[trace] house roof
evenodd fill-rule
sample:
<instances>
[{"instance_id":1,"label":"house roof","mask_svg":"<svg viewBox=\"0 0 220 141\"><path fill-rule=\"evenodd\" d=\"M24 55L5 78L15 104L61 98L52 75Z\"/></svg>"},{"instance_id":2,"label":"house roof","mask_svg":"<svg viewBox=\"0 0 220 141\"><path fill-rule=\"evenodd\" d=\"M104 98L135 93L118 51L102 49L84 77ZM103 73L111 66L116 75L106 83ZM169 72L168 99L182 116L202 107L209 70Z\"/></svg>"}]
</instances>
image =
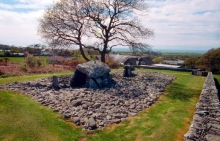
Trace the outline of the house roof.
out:
<instances>
[{"instance_id":1,"label":"house roof","mask_svg":"<svg viewBox=\"0 0 220 141\"><path fill-rule=\"evenodd\" d=\"M153 62L150 57L142 57L138 59L141 60L141 59L148 64L153 64Z\"/></svg>"},{"instance_id":2,"label":"house roof","mask_svg":"<svg viewBox=\"0 0 220 141\"><path fill-rule=\"evenodd\" d=\"M125 61L130 61L132 65L138 65L139 61L138 62L138 57L134 57L136 58L129 58ZM124 61L124 63L125 63L125 62Z\"/></svg>"},{"instance_id":3,"label":"house roof","mask_svg":"<svg viewBox=\"0 0 220 141\"><path fill-rule=\"evenodd\" d=\"M139 63L141 59L145 62L150 65L153 64L152 60L148 57L144 57L130 56L115 54L109 54L108 57L113 61L117 62L121 64L126 64L124 63L129 62L133 65L139 65ZM99 56L101 55L97 56L99 58L102 56Z\"/></svg>"},{"instance_id":4,"label":"house roof","mask_svg":"<svg viewBox=\"0 0 220 141\"><path fill-rule=\"evenodd\" d=\"M128 56L116 54L117 55L113 54L112 54L108 56L110 57L110 58L115 61L121 63L119 64L123 64L127 61L129 61L133 64L136 64L136 61L138 61L138 58L134 56Z\"/></svg>"}]
</instances>

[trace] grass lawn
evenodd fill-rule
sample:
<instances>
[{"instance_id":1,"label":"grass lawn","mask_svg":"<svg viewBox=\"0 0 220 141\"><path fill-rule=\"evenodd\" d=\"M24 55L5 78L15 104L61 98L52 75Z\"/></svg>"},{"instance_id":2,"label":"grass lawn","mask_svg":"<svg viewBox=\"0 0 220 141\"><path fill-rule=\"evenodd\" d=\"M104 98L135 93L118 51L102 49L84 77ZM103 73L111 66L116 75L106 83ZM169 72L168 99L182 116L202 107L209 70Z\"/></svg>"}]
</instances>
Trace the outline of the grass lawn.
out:
<instances>
[{"instance_id":1,"label":"grass lawn","mask_svg":"<svg viewBox=\"0 0 220 141\"><path fill-rule=\"evenodd\" d=\"M61 118L50 110L41 106L27 97L11 91L0 91L0 140L53 140L80 140L109 141L124 141L132 141L136 140L143 141L147 140L154 141L175 141L183 140L183 136L188 130L195 108L197 102L205 79L205 77L193 76L188 72L183 72L158 70L140 69L140 71L152 71L161 72L173 75L177 77L173 84L167 87L166 91L153 106L141 112L136 116L131 118L127 121L119 124L110 125L102 131L97 131L93 134L86 134L81 132L81 129L64 122ZM48 76L49 75L39 75L23 76L23 78L15 78L19 81L31 80ZM0 78L0 84L16 81L11 78Z\"/></svg>"},{"instance_id":2,"label":"grass lawn","mask_svg":"<svg viewBox=\"0 0 220 141\"><path fill-rule=\"evenodd\" d=\"M6 57L10 59L8 60L11 62L23 62L24 61L24 57ZM5 57L0 57L0 59L3 58L7 58Z\"/></svg>"},{"instance_id":3,"label":"grass lawn","mask_svg":"<svg viewBox=\"0 0 220 141\"><path fill-rule=\"evenodd\" d=\"M0 140L17 140L24 141L28 140L35 141L33 140L40 141L49 141L70 140L74 140L78 139L81 135L81 129L72 126L67 124L64 120L61 120L61 117L57 114L53 113L52 110L44 108L38 103L32 101L29 97L23 96L18 93L15 93L11 91L2 91L1 89L0 94Z\"/></svg>"},{"instance_id":4,"label":"grass lawn","mask_svg":"<svg viewBox=\"0 0 220 141\"><path fill-rule=\"evenodd\" d=\"M24 57L6 57L10 59L8 60L11 62L24 62ZM46 56L40 56L41 58L48 59L48 57ZM2 58L6 58L4 57L0 57L0 59Z\"/></svg>"},{"instance_id":5,"label":"grass lawn","mask_svg":"<svg viewBox=\"0 0 220 141\"><path fill-rule=\"evenodd\" d=\"M165 56L184 56L195 57L199 57L203 55L205 53L199 53L185 52L178 52L180 53L172 52L162 52L162 55Z\"/></svg>"}]
</instances>

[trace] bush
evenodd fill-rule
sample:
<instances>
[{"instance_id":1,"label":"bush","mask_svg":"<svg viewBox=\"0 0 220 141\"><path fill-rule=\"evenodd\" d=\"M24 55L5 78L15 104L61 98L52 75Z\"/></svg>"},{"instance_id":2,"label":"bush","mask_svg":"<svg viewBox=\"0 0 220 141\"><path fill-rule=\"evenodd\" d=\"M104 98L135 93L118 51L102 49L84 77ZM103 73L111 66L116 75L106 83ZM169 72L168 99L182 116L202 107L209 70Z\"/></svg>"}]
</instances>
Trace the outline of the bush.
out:
<instances>
[{"instance_id":1,"label":"bush","mask_svg":"<svg viewBox=\"0 0 220 141\"><path fill-rule=\"evenodd\" d=\"M9 61L9 58L5 57L7 58L4 58L0 59L0 65L5 66L7 66Z\"/></svg>"},{"instance_id":2,"label":"bush","mask_svg":"<svg viewBox=\"0 0 220 141\"><path fill-rule=\"evenodd\" d=\"M154 58L153 61L153 63L158 64L164 63L164 60L161 58Z\"/></svg>"},{"instance_id":3,"label":"bush","mask_svg":"<svg viewBox=\"0 0 220 141\"><path fill-rule=\"evenodd\" d=\"M110 68L117 69L120 67L119 63L115 61L109 60L111 59L106 59L106 62L105 62Z\"/></svg>"},{"instance_id":4,"label":"bush","mask_svg":"<svg viewBox=\"0 0 220 141\"><path fill-rule=\"evenodd\" d=\"M25 64L21 65L20 69L26 71L29 69L40 69L38 68L42 67L46 66L47 62L46 60L40 57L36 57L32 55L29 54L25 59L24 63Z\"/></svg>"},{"instance_id":5,"label":"bush","mask_svg":"<svg viewBox=\"0 0 220 141\"><path fill-rule=\"evenodd\" d=\"M79 59L70 60L65 63L65 65L67 65L72 68L76 68L76 67L78 64L86 62L83 58L77 58Z\"/></svg>"}]
</instances>

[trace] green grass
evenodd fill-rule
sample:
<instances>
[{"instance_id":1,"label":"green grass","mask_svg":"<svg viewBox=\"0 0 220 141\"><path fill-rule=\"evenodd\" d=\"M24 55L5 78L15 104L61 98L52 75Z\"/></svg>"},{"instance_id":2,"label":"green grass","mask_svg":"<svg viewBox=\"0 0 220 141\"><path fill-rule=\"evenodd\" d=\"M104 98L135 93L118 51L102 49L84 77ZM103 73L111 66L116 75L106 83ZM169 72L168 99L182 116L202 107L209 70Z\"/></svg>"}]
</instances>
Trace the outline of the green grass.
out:
<instances>
[{"instance_id":1,"label":"green grass","mask_svg":"<svg viewBox=\"0 0 220 141\"><path fill-rule=\"evenodd\" d=\"M52 110L44 108L38 103L32 101L29 97L23 96L18 93L15 93L11 91L0 91L0 140L7 140L28 141L26 140L35 141L47 141L70 140L75 140L80 137L82 133L80 128L77 128L67 124L64 120L62 120L60 116L52 112Z\"/></svg>"},{"instance_id":2,"label":"green grass","mask_svg":"<svg viewBox=\"0 0 220 141\"><path fill-rule=\"evenodd\" d=\"M23 62L24 61L24 57L6 57L10 59L8 60L11 62ZM0 59L3 58L7 58L5 57L0 57Z\"/></svg>"},{"instance_id":3,"label":"green grass","mask_svg":"<svg viewBox=\"0 0 220 141\"><path fill-rule=\"evenodd\" d=\"M220 75L216 75L215 73L214 77L214 79L215 77L220 84Z\"/></svg>"},{"instance_id":4,"label":"green grass","mask_svg":"<svg viewBox=\"0 0 220 141\"><path fill-rule=\"evenodd\" d=\"M97 131L93 134L81 134L80 129L75 127L70 126L54 114L51 110L44 108L37 103L33 102L29 98L10 91L0 91L0 139L30 140L69 140L86 139L94 141L123 141L146 140L155 141L153 140L163 141L183 140L183 136L187 131L191 122L195 107L199 97L205 77L192 76L190 72L181 72L165 70L151 70L147 69L147 71L155 71L173 75L177 77L173 84L167 87L167 90L153 106L141 112L136 116L123 123L111 125L106 128L102 131ZM3 84L15 81L26 81L51 76L53 75L51 74L42 75L26 75L21 78L15 77L17 79L9 78L0 78L0 84ZM146 69L138 69L141 71L146 71Z\"/></svg>"},{"instance_id":5,"label":"green grass","mask_svg":"<svg viewBox=\"0 0 220 141\"><path fill-rule=\"evenodd\" d=\"M24 57L6 57L9 58L10 63L11 62L21 62L19 63L24 62ZM48 59L48 57L46 56L40 56L41 58ZM6 58L4 57L0 57L0 59L2 58Z\"/></svg>"},{"instance_id":6,"label":"green grass","mask_svg":"<svg viewBox=\"0 0 220 141\"><path fill-rule=\"evenodd\" d=\"M180 53L176 52L162 52L162 55L165 56L186 56L195 57L199 57L203 55L205 53L198 53L184 52L178 52Z\"/></svg>"}]
</instances>

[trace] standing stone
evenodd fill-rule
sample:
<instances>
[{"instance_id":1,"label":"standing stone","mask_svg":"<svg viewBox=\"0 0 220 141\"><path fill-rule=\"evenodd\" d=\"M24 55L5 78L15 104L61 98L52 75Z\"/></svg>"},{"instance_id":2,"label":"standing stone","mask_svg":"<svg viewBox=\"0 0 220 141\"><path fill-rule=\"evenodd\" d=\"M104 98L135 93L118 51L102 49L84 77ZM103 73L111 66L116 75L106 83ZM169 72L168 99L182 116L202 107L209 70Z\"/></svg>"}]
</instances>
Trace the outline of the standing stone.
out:
<instances>
[{"instance_id":1,"label":"standing stone","mask_svg":"<svg viewBox=\"0 0 220 141\"><path fill-rule=\"evenodd\" d=\"M123 75L125 77L131 77L132 75L132 71L134 71L134 67L130 66L124 66L124 70Z\"/></svg>"},{"instance_id":2,"label":"standing stone","mask_svg":"<svg viewBox=\"0 0 220 141\"><path fill-rule=\"evenodd\" d=\"M52 87L55 89L60 89L60 88L57 76L53 76L52 79Z\"/></svg>"}]
</instances>

